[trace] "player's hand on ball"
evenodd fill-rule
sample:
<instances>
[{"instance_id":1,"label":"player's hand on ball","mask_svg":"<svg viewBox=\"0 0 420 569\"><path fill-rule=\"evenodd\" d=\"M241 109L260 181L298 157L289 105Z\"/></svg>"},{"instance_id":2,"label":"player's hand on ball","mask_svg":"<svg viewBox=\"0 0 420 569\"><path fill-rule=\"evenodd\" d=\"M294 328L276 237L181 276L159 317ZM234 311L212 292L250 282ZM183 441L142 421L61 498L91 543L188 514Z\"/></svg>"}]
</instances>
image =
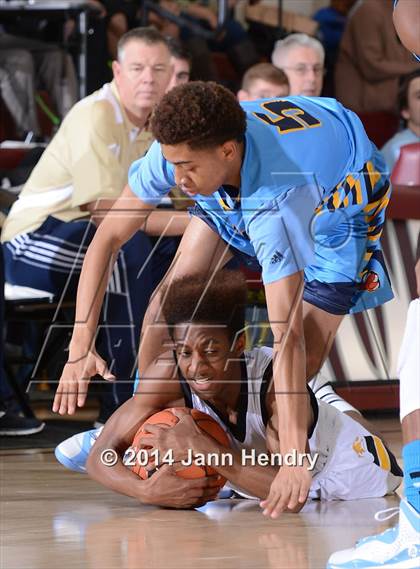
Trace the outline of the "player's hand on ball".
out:
<instances>
[{"instance_id":1,"label":"player's hand on ball","mask_svg":"<svg viewBox=\"0 0 420 569\"><path fill-rule=\"evenodd\" d=\"M175 408L172 412L179 420L177 424L171 428L167 426L151 425L147 424L145 427L144 446L151 447L150 454L156 449L163 455L169 451L176 462L186 459L188 455L188 449L194 448L194 438L205 436L203 432L196 424L190 413Z\"/></svg>"},{"instance_id":2,"label":"player's hand on ball","mask_svg":"<svg viewBox=\"0 0 420 569\"><path fill-rule=\"evenodd\" d=\"M289 466L283 465L279 470L271 485L268 497L259 504L264 509L263 514L268 517L277 518L283 511L292 511L297 512L302 508L307 498L312 480L311 474L307 468L307 463L302 466Z\"/></svg>"},{"instance_id":3,"label":"player's hand on ball","mask_svg":"<svg viewBox=\"0 0 420 569\"><path fill-rule=\"evenodd\" d=\"M109 371L107 364L94 350L92 350L80 357L75 357L71 353L68 361L63 370L54 400L52 410L62 415L67 414L74 414L76 407L82 407L86 399L90 379L96 375L100 375L106 380L111 381L115 380L115 376Z\"/></svg>"},{"instance_id":4,"label":"player's hand on ball","mask_svg":"<svg viewBox=\"0 0 420 569\"><path fill-rule=\"evenodd\" d=\"M218 475L194 479L184 479L177 476L174 466L164 465L147 480L148 489L147 499L142 498L142 502L163 507L183 509L198 507L203 505L209 501L216 499L220 487L217 483Z\"/></svg>"}]
</instances>

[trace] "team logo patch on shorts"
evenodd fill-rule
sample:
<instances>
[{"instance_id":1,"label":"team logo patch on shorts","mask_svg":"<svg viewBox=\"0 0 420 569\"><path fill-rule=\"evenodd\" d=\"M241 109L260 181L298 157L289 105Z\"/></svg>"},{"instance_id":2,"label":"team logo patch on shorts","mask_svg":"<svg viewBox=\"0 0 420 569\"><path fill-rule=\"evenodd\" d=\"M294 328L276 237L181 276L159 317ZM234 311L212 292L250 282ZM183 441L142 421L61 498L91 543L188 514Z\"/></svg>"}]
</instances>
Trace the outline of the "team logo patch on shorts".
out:
<instances>
[{"instance_id":1,"label":"team logo patch on shorts","mask_svg":"<svg viewBox=\"0 0 420 569\"><path fill-rule=\"evenodd\" d=\"M377 290L380 286L380 281L379 276L376 272L372 271L365 271L362 275L362 280L360 284L360 289L370 292Z\"/></svg>"},{"instance_id":2,"label":"team logo patch on shorts","mask_svg":"<svg viewBox=\"0 0 420 569\"><path fill-rule=\"evenodd\" d=\"M363 456L366 451L366 449L363 445L363 441L361 437L357 437L354 442L352 446L352 448L356 453L359 457Z\"/></svg>"}]
</instances>

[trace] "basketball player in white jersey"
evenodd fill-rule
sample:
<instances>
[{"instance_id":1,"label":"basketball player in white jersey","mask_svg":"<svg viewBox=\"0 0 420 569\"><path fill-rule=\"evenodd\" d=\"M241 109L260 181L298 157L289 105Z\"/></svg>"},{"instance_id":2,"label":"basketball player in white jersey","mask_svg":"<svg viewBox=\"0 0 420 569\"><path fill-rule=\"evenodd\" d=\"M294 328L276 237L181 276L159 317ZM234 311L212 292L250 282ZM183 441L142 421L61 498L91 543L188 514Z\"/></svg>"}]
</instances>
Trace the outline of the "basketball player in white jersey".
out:
<instances>
[{"instance_id":1,"label":"basketball player in white jersey","mask_svg":"<svg viewBox=\"0 0 420 569\"><path fill-rule=\"evenodd\" d=\"M230 487L244 497L265 498L281 462L276 426L278 421L274 389L272 378L272 349L263 347L245 351L244 312L246 301L246 285L241 273L223 270L209 283L201 277L192 276L173 282L166 292L163 312L175 342L150 368L138 384L135 396L114 413L101 432L93 431L76 435L58 446L55 454L62 464L79 471L87 470L90 476L108 488L136 498L144 503L181 508L196 506L216 497L214 477L191 481L177 477L175 471L181 461L188 462L191 456L212 457L211 466L228 481ZM394 458L380 439L350 417L316 398L308 388L309 421L307 428L309 463L313 475L309 497L329 500L380 497L394 491L400 483L402 474ZM173 407L196 408L209 414L222 426L229 436L231 447L225 448L198 428L189 414L178 412L179 423L171 429L160 426L148 426L148 445L159 450L162 461L147 480L142 480L124 465L124 455L140 425L157 411ZM176 461L172 468L163 460L165 456ZM286 460L300 460L297 455ZM219 464L214 458L215 454L220 457Z\"/></svg>"}]
</instances>

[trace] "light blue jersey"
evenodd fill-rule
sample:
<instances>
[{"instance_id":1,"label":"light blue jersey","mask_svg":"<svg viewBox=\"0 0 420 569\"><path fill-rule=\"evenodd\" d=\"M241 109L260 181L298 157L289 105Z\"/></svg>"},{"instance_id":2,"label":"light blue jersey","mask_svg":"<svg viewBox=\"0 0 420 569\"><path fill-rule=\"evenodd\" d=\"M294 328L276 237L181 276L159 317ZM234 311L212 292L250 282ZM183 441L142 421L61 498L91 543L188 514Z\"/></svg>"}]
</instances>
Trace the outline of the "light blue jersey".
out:
<instances>
[{"instance_id":1,"label":"light blue jersey","mask_svg":"<svg viewBox=\"0 0 420 569\"><path fill-rule=\"evenodd\" d=\"M326 98L289 97L282 99L268 99L242 104L247 116L247 126L240 188L221 187L210 197L197 195L195 199L208 223L232 246L248 256L257 258L262 268L263 282L268 284L304 269L306 281L319 281L329 283L360 283L365 269L367 248L373 249L368 240L369 227L375 222L374 227L378 228L377 219L371 214L368 223L364 209L377 199L377 191L386 184L386 179L376 171L384 168L358 117L335 100ZM155 142L144 158L134 162L129 171L129 186L146 203L157 204L175 183L173 166L164 159L159 143ZM373 301L373 306L385 302L383 298ZM387 300L392 297L388 290Z\"/></svg>"}]
</instances>

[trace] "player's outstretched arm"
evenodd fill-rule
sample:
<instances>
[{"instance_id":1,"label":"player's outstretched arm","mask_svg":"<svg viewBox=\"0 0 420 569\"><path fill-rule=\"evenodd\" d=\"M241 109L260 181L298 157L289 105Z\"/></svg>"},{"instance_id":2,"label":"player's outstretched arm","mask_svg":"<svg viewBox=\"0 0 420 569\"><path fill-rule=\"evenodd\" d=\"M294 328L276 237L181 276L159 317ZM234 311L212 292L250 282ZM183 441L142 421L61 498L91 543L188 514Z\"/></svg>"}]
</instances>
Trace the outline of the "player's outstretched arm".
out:
<instances>
[{"instance_id":1,"label":"player's outstretched arm","mask_svg":"<svg viewBox=\"0 0 420 569\"><path fill-rule=\"evenodd\" d=\"M90 378L98 374L109 380L115 379L104 360L96 353L95 346L96 332L103 299L116 257L121 246L131 238L135 232L143 227L154 206L143 203L127 185L120 197L105 217L98 228L85 256L78 287L76 309L75 325L69 348L69 357L62 374L53 404L53 412L74 414L76 406L82 407L85 401Z\"/></svg>"},{"instance_id":2,"label":"player's outstretched arm","mask_svg":"<svg viewBox=\"0 0 420 569\"><path fill-rule=\"evenodd\" d=\"M87 471L89 476L111 490L137 499L143 503L176 508L194 507L202 504L217 493L218 489L210 487L210 479L186 480L176 476L174 468L165 464L150 479L142 480L123 463L124 453L130 446L138 429L146 419L158 411L168 407L184 405L178 377L174 375L174 363L170 354L166 354L159 362L150 366L135 395L121 406L109 419L90 452L87 464Z\"/></svg>"},{"instance_id":3,"label":"player's outstretched arm","mask_svg":"<svg viewBox=\"0 0 420 569\"><path fill-rule=\"evenodd\" d=\"M306 387L306 362L303 323L302 295L303 289L303 272L300 271L265 286L269 319L274 338L273 371L276 407L282 411L278 415L278 431L281 455L293 452L304 455L307 447L308 405L308 393ZM306 501L312 479L311 475L306 466L283 466L278 472L271 486L268 496L261 504L264 509L264 514L275 518L287 509L293 510Z\"/></svg>"}]
</instances>

